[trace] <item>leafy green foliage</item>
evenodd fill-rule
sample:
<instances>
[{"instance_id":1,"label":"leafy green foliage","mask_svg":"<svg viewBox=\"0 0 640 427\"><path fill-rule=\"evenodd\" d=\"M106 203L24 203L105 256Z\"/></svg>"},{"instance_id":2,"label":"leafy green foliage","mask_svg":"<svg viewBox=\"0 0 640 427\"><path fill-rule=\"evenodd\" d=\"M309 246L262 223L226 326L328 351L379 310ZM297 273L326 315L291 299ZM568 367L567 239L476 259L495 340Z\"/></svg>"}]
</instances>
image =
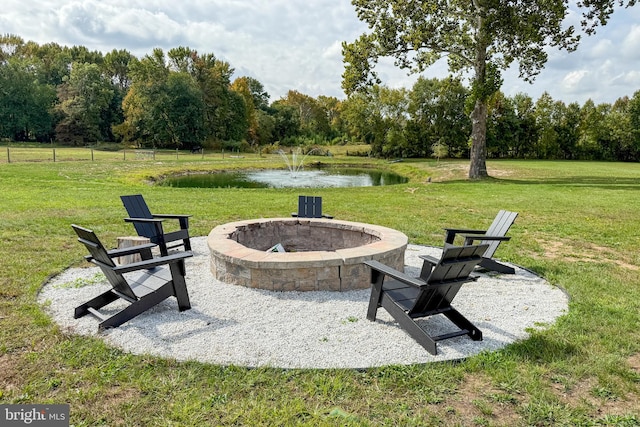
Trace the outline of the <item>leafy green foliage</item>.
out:
<instances>
[{"instance_id":1,"label":"leafy green foliage","mask_svg":"<svg viewBox=\"0 0 640 427\"><path fill-rule=\"evenodd\" d=\"M55 107L61 118L56 127L56 135L59 140L70 145L83 145L87 142L95 142L107 139L107 135L102 135L101 130L110 127L103 124L104 113L111 105L114 93L110 83L104 79L97 64L83 63L75 63L68 78L63 84L58 87L58 98L61 102Z\"/></svg>"},{"instance_id":2,"label":"leafy green foliage","mask_svg":"<svg viewBox=\"0 0 640 427\"><path fill-rule=\"evenodd\" d=\"M573 26L562 27L569 5L564 0L475 1L443 1L435 0L412 2L401 0L352 0L358 16L372 30L352 43L342 45L345 67L342 86L348 95L380 82L375 70L375 65L381 57L392 57L396 65L413 73L421 72L443 57L447 58L450 71L455 74L471 72L471 89L472 121L470 178L480 178L487 175L486 163L487 101L502 87L501 73L514 62L518 64L521 78L530 81L540 72L547 60L546 47L556 47L570 51L575 50L580 40ZM598 23L604 25L613 11L613 6L624 1L588 0L577 4L584 10L585 20L583 24L589 34ZM635 0L628 0L627 5L635 5Z\"/></svg>"},{"instance_id":3,"label":"leafy green foliage","mask_svg":"<svg viewBox=\"0 0 640 427\"><path fill-rule=\"evenodd\" d=\"M45 83L41 83L34 79L28 63L24 61L8 61L5 65L0 67L0 137L9 138L18 141L23 141L29 139L30 135L34 135L37 139L47 141L52 133L53 117L50 110L54 104L56 96L54 87Z\"/></svg>"}]
</instances>

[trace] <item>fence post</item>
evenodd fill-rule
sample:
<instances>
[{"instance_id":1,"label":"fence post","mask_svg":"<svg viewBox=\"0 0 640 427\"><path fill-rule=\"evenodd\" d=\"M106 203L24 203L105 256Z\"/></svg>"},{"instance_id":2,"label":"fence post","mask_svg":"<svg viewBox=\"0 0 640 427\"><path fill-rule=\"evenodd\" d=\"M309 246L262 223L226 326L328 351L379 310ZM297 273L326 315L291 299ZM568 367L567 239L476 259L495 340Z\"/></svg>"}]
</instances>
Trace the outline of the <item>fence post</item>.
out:
<instances>
[{"instance_id":1,"label":"fence post","mask_svg":"<svg viewBox=\"0 0 640 427\"><path fill-rule=\"evenodd\" d=\"M93 163L94 159L94 151L95 150L91 149L91 160Z\"/></svg>"},{"instance_id":2,"label":"fence post","mask_svg":"<svg viewBox=\"0 0 640 427\"><path fill-rule=\"evenodd\" d=\"M54 147L53 150L53 162L56 162L56 151Z\"/></svg>"},{"instance_id":3,"label":"fence post","mask_svg":"<svg viewBox=\"0 0 640 427\"><path fill-rule=\"evenodd\" d=\"M11 148L7 147L7 162L10 163L11 163L10 154L10 149Z\"/></svg>"},{"instance_id":4,"label":"fence post","mask_svg":"<svg viewBox=\"0 0 640 427\"><path fill-rule=\"evenodd\" d=\"M123 149L123 160L126 160L126 149Z\"/></svg>"},{"instance_id":5,"label":"fence post","mask_svg":"<svg viewBox=\"0 0 640 427\"><path fill-rule=\"evenodd\" d=\"M179 156L178 157L179 152L177 147L176 150L176 160L178 160Z\"/></svg>"}]
</instances>

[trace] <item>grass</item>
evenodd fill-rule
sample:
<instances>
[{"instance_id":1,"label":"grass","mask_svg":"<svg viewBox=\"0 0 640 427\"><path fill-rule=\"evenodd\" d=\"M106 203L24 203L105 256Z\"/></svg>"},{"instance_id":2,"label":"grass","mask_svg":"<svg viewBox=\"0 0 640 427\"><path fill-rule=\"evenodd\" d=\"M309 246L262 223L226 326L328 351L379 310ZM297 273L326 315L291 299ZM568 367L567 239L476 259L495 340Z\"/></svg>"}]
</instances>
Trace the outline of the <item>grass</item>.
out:
<instances>
[{"instance_id":1,"label":"grass","mask_svg":"<svg viewBox=\"0 0 640 427\"><path fill-rule=\"evenodd\" d=\"M259 154L235 153L223 150L206 149L201 153L192 153L186 149L181 151L166 149L121 149L120 144L111 143L99 144L92 148L60 146L56 144L32 143L28 142L10 143L0 141L0 164L7 163L34 162L87 161L174 161L212 160L230 158L266 158L266 155ZM352 153L369 153L369 145L338 145L326 148L333 155L343 156ZM287 153L294 149L282 146L282 150ZM278 151L273 147L272 152Z\"/></svg>"},{"instance_id":2,"label":"grass","mask_svg":"<svg viewBox=\"0 0 640 427\"><path fill-rule=\"evenodd\" d=\"M0 251L0 403L70 403L73 426L211 425L286 425L357 426L366 425L553 426L640 426L640 299L639 260L640 164L524 161L489 161L490 179L471 183L465 179L467 162L419 160L392 163L336 155L331 158L309 157L308 161L375 164L412 178L408 184L384 187L313 190L337 218L379 224L401 230L416 244L442 244L442 226L486 227L500 208L521 213L510 233L512 240L499 248L498 257L532 269L570 294L570 311L554 325L500 351L478 355L464 361L411 366L393 366L363 370L291 370L218 366L126 354L95 339L74 336L54 325L36 302L37 292L48 277L72 265L82 265L84 249L76 242L69 224L76 223L95 229L104 241L114 244L117 236L130 234L118 196L142 191L155 211L193 213L192 235L205 235L218 224L247 218L285 216L295 209L298 189L178 189L149 185L151 178L180 171L284 166L277 155L238 158L190 156L140 161L123 160L14 162L1 164Z\"/></svg>"}]
</instances>

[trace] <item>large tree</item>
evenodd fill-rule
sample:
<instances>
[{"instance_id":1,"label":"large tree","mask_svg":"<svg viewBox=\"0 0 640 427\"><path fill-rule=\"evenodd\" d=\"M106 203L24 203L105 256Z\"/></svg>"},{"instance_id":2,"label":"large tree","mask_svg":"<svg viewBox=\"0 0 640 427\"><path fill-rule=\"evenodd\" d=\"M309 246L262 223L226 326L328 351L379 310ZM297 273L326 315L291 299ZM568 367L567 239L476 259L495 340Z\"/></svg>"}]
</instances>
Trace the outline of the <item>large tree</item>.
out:
<instances>
[{"instance_id":1,"label":"large tree","mask_svg":"<svg viewBox=\"0 0 640 427\"><path fill-rule=\"evenodd\" d=\"M105 111L109 109L114 93L111 83L102 74L98 65L87 63L74 63L69 77L65 79L64 83L58 86L58 93L59 103L55 108L62 118L56 127L56 136L58 140L75 145L81 145L87 142L94 142L107 139L107 136L102 134L101 130L106 129L103 123L105 116Z\"/></svg>"},{"instance_id":2,"label":"large tree","mask_svg":"<svg viewBox=\"0 0 640 427\"><path fill-rule=\"evenodd\" d=\"M51 109L56 100L56 91L53 86L39 83L33 76L30 63L20 59L11 58L5 62L0 60L0 137L13 139L19 141L34 139L47 142L53 136L53 120Z\"/></svg>"},{"instance_id":3,"label":"large tree","mask_svg":"<svg viewBox=\"0 0 640 427\"><path fill-rule=\"evenodd\" d=\"M319 102L314 98L308 95L299 92L295 90L289 90L285 97L280 100L281 103L292 107L296 110L300 123L300 131L305 135L309 137L317 135L321 135L325 137L330 134L330 130L327 113Z\"/></svg>"},{"instance_id":4,"label":"large tree","mask_svg":"<svg viewBox=\"0 0 640 427\"><path fill-rule=\"evenodd\" d=\"M374 85L366 90L349 97L343 104L342 111L342 116L350 136L360 139L371 145L371 150L374 155L389 157L403 157L417 154L411 151L417 147L408 147L409 142L406 130L408 119L407 113L409 101L408 89L395 89L378 85Z\"/></svg>"},{"instance_id":5,"label":"large tree","mask_svg":"<svg viewBox=\"0 0 640 427\"><path fill-rule=\"evenodd\" d=\"M113 49L110 53L105 54L102 66L104 72L111 80L114 85L124 94L129 87L131 82L129 74L130 65L138 59L126 50L119 50Z\"/></svg>"},{"instance_id":6,"label":"large tree","mask_svg":"<svg viewBox=\"0 0 640 427\"><path fill-rule=\"evenodd\" d=\"M139 61L134 62L131 69L132 83L128 93L123 102L123 107L126 120L117 130L126 140L138 140L147 143L151 142L155 147L188 148L201 144L206 137L204 117L205 108L204 97L197 82L191 74L192 68L179 65L186 63L185 55L180 55L180 48L170 51L168 61L161 49L157 48L153 50L153 55L148 55Z\"/></svg>"},{"instance_id":7,"label":"large tree","mask_svg":"<svg viewBox=\"0 0 640 427\"><path fill-rule=\"evenodd\" d=\"M412 127L416 136L416 150L429 154L435 145L446 149L447 156L459 156L467 151L467 145L470 126L470 122L465 113L465 108L468 92L459 80L451 78L445 79L427 79L420 77L413 86L409 96L408 112L412 120Z\"/></svg>"},{"instance_id":8,"label":"large tree","mask_svg":"<svg viewBox=\"0 0 640 427\"><path fill-rule=\"evenodd\" d=\"M514 63L518 63L521 79L532 81L547 61L546 46L573 51L581 40L573 25L564 25L569 9L568 0L360 0L352 0L359 18L370 26L371 33L366 33L353 43L342 43L345 68L342 87L348 95L366 86L380 82L374 68L380 57L393 57L396 65L413 73L421 72L442 58L447 58L450 71L454 73L470 72L472 104L471 159L469 173L471 180L487 176L486 163L487 100L502 86L501 73ZM582 28L590 35L598 25L604 25L617 6L633 6L637 0L581 0L575 5L583 15Z\"/></svg>"}]
</instances>

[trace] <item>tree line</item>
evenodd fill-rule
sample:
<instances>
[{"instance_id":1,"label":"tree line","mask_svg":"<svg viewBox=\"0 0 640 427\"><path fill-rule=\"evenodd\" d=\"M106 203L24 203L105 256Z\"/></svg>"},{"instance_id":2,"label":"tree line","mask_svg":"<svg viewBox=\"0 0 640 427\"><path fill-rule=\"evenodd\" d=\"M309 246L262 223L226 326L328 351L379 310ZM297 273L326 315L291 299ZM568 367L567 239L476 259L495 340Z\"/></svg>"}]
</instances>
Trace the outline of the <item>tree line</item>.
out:
<instances>
[{"instance_id":1,"label":"tree line","mask_svg":"<svg viewBox=\"0 0 640 427\"><path fill-rule=\"evenodd\" d=\"M627 96L617 99L613 104L605 103L597 104L588 99L583 105L554 100L546 91L536 100L522 93L509 97L498 91L487 99L487 124L486 149L488 158L552 159L581 160L640 161L640 91L636 91L631 98ZM348 116L344 119L351 127L346 129L353 135L370 143L375 154L387 157L441 157L468 158L471 144L470 132L472 127L470 115L472 95L459 79L429 79L419 78L411 89L391 89L375 85L363 92L352 94L345 102L344 114L362 114L358 117ZM352 103L361 103L353 109Z\"/></svg>"},{"instance_id":2,"label":"tree line","mask_svg":"<svg viewBox=\"0 0 640 427\"><path fill-rule=\"evenodd\" d=\"M342 86L348 96L380 82L375 68L380 58L393 58L395 65L411 74L420 73L441 59L445 59L449 70L454 76L468 73L471 92L470 107L471 126L469 179L478 179L488 176L486 161L488 154L489 104L503 85L502 72L517 64L520 78L532 82L547 62L549 47L572 52L579 46L582 36L595 34L597 28L606 25L615 10L635 6L638 0L583 0L575 2L560 0L460 1L423 0L416 2L401 0L352 0L358 18L370 28L352 43L343 43L343 60L345 64ZM569 14L580 18L579 23L566 25Z\"/></svg>"},{"instance_id":3,"label":"tree line","mask_svg":"<svg viewBox=\"0 0 640 427\"><path fill-rule=\"evenodd\" d=\"M92 145L99 142L121 143L132 147L186 149L196 147L259 150L276 146L285 146L363 142L371 144L373 155L388 157L468 157L470 148L472 94L458 78L420 79L410 88L396 89L375 85L351 94L344 100L326 96L312 97L294 90L272 103L260 80L250 77L235 77L231 64L217 59L213 53L201 54L187 47L177 47L165 52L159 48L140 59L125 50L113 50L105 54L79 46L69 47L51 43L41 45L14 35L0 36L0 138L16 141L55 142L72 146ZM573 103L567 105L544 94L536 101L523 93L509 98L497 91L488 99L487 140L487 157L640 161L640 91L613 104Z\"/></svg>"}]
</instances>

